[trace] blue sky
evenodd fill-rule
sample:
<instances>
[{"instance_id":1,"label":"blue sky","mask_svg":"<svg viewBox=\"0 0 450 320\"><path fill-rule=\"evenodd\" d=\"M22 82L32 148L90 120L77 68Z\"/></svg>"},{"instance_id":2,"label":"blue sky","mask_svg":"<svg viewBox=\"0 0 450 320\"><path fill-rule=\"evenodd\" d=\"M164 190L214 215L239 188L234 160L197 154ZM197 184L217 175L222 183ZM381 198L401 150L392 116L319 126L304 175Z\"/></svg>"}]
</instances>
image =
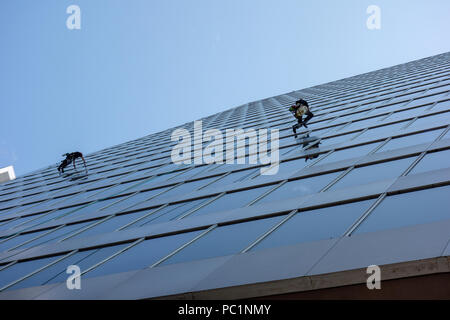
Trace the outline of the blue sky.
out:
<instances>
[{"instance_id":1,"label":"blue sky","mask_svg":"<svg viewBox=\"0 0 450 320\"><path fill-rule=\"evenodd\" d=\"M77 150L86 154L156 132L252 101L449 51L450 4L449 0L411 1L393 0L373 1L356 0L338 1L192 0L188 1L94 0L2 0L0 6L0 103L2 119L0 129L0 167L13 165L18 176L60 161L63 153ZM66 8L73 3L81 8L81 30L69 30L66 26ZM368 30L366 7L373 4L381 8L381 30Z\"/></svg>"}]
</instances>

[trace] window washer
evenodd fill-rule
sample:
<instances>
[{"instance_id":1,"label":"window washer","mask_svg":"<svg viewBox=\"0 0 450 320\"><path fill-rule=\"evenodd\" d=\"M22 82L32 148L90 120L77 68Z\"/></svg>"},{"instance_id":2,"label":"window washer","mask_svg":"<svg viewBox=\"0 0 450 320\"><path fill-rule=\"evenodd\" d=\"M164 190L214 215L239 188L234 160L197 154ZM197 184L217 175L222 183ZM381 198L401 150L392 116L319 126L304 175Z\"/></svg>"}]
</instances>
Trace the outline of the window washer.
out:
<instances>
[{"instance_id":1,"label":"window washer","mask_svg":"<svg viewBox=\"0 0 450 320\"><path fill-rule=\"evenodd\" d=\"M64 173L64 168L66 168L69 164L73 162L74 169L76 170L75 160L80 157L83 161L84 165L87 173L87 169L85 160L82 153L80 152L74 152L72 153L67 153L63 155L64 157L65 155L66 159L62 160L60 165L57 168L60 173Z\"/></svg>"},{"instance_id":2,"label":"window washer","mask_svg":"<svg viewBox=\"0 0 450 320\"><path fill-rule=\"evenodd\" d=\"M296 101L295 105L291 106L289 110L294 116L298 121L298 123L293 126L293 130L295 137L296 139L297 137L296 129L297 129L303 126L307 129L307 127L306 123L314 116L312 112L310 110L307 101L306 101L302 99ZM303 115L306 115L306 117L303 122Z\"/></svg>"}]
</instances>

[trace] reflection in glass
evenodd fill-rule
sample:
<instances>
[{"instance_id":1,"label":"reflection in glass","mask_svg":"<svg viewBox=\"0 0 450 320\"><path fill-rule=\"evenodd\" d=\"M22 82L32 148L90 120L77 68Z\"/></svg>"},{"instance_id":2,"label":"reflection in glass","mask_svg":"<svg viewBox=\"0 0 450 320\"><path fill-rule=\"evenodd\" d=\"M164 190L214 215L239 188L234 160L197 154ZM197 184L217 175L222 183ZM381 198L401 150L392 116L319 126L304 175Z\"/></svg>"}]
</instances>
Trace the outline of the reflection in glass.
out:
<instances>
[{"instance_id":1,"label":"reflection in glass","mask_svg":"<svg viewBox=\"0 0 450 320\"><path fill-rule=\"evenodd\" d=\"M195 232L190 232L146 240L134 246L103 264L84 275L86 277L93 277L134 270L142 269L150 266L170 253L187 242L191 240L203 231L193 231Z\"/></svg>"},{"instance_id":2,"label":"reflection in glass","mask_svg":"<svg viewBox=\"0 0 450 320\"><path fill-rule=\"evenodd\" d=\"M393 138L386 144L376 152L381 152L407 147L424 143L430 143L436 139L443 130L432 130L434 131L429 131L417 134L410 135L398 138Z\"/></svg>"},{"instance_id":3,"label":"reflection in glass","mask_svg":"<svg viewBox=\"0 0 450 320\"><path fill-rule=\"evenodd\" d=\"M395 228L419 224L429 223L450 218L450 212L448 209L450 206L450 186L445 186L397 195L389 196L383 200L354 232L356 234Z\"/></svg>"},{"instance_id":4,"label":"reflection in glass","mask_svg":"<svg viewBox=\"0 0 450 320\"><path fill-rule=\"evenodd\" d=\"M275 186L274 185L268 186L250 189L248 190L235 192L224 195L205 206L196 211L187 217L192 217L206 214L210 213L217 212L239 208L244 207L259 196L271 189Z\"/></svg>"},{"instance_id":5,"label":"reflection in glass","mask_svg":"<svg viewBox=\"0 0 450 320\"><path fill-rule=\"evenodd\" d=\"M342 236L353 223L373 204L375 200L368 200L330 207L307 211L297 213L259 243L249 251L254 251L262 249L295 244L304 242L335 238Z\"/></svg>"},{"instance_id":6,"label":"reflection in glass","mask_svg":"<svg viewBox=\"0 0 450 320\"><path fill-rule=\"evenodd\" d=\"M283 185L256 202L257 205L268 202L275 201L280 201L285 199L298 197L303 196L321 191L325 186L343 172L334 172L334 173L299 179L292 181L287 182Z\"/></svg>"},{"instance_id":7,"label":"reflection in glass","mask_svg":"<svg viewBox=\"0 0 450 320\"><path fill-rule=\"evenodd\" d=\"M17 263L8 267L0 272L0 288L15 281L44 266L58 259L60 257L50 257L48 258L40 259Z\"/></svg>"},{"instance_id":8,"label":"reflection in glass","mask_svg":"<svg viewBox=\"0 0 450 320\"><path fill-rule=\"evenodd\" d=\"M415 159L415 157L409 158L397 160L356 168L351 171L342 178L328 190L334 190L338 189L357 185L361 185L385 179L388 179L398 177L409 167Z\"/></svg>"},{"instance_id":9,"label":"reflection in glass","mask_svg":"<svg viewBox=\"0 0 450 320\"><path fill-rule=\"evenodd\" d=\"M164 265L221 256L240 253L243 250L272 227L282 220L285 216L276 217L229 225L218 227L209 232L161 264Z\"/></svg>"},{"instance_id":10,"label":"reflection in glass","mask_svg":"<svg viewBox=\"0 0 450 320\"><path fill-rule=\"evenodd\" d=\"M316 164L314 165L320 165L333 162L340 161L345 159L358 158L362 156L366 155L375 148L378 144L376 143L374 144L368 144L356 147L343 149L341 150L337 150L332 153L321 160Z\"/></svg>"},{"instance_id":11,"label":"reflection in glass","mask_svg":"<svg viewBox=\"0 0 450 320\"><path fill-rule=\"evenodd\" d=\"M166 206L160 209L152 209L151 211L152 213L147 216L126 227L125 229L140 227L146 225L166 222L174 220L187 213L195 208L200 206L204 203L210 200L212 198L207 198L205 199L201 199L180 203Z\"/></svg>"},{"instance_id":12,"label":"reflection in glass","mask_svg":"<svg viewBox=\"0 0 450 320\"><path fill-rule=\"evenodd\" d=\"M65 282L69 276L66 272L68 266L73 265L79 266L81 271L82 272L92 265L99 262L116 252L124 248L128 244L124 244L120 245L112 246L97 249L82 251L76 253L58 262L51 266L20 282L10 288L12 290L27 287L36 286L60 282ZM60 256L56 258L62 257Z\"/></svg>"},{"instance_id":13,"label":"reflection in glass","mask_svg":"<svg viewBox=\"0 0 450 320\"><path fill-rule=\"evenodd\" d=\"M418 162L408 175L420 173L428 171L441 169L450 167L450 161L449 163L450 155L450 149L447 150L436 152L426 154L425 157Z\"/></svg>"}]
</instances>

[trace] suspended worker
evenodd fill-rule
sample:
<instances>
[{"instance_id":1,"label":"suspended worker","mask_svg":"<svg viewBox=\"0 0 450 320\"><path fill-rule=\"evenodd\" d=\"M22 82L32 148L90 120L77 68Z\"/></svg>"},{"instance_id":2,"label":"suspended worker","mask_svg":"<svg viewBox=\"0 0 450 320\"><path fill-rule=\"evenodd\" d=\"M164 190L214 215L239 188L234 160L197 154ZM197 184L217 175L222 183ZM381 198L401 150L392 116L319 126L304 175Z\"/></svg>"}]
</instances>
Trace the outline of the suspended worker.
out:
<instances>
[{"instance_id":1,"label":"suspended worker","mask_svg":"<svg viewBox=\"0 0 450 320\"><path fill-rule=\"evenodd\" d=\"M66 158L60 162L62 163L57 168L60 173L64 173L64 168L65 168L71 163L73 163L74 168L76 171L76 166L75 161L77 158L81 158L84 164L84 166L87 172L87 170L86 163L82 153L80 152L75 152L71 153L67 153L62 156L65 156Z\"/></svg>"},{"instance_id":2,"label":"suspended worker","mask_svg":"<svg viewBox=\"0 0 450 320\"><path fill-rule=\"evenodd\" d=\"M296 101L295 105L291 106L289 110L294 116L297 119L298 123L293 126L293 131L296 139L297 137L296 129L297 129L303 126L306 128L308 128L306 124L314 115L313 114L310 110L309 106L306 100L301 99ZM303 115L306 115L305 119L303 121Z\"/></svg>"}]
</instances>

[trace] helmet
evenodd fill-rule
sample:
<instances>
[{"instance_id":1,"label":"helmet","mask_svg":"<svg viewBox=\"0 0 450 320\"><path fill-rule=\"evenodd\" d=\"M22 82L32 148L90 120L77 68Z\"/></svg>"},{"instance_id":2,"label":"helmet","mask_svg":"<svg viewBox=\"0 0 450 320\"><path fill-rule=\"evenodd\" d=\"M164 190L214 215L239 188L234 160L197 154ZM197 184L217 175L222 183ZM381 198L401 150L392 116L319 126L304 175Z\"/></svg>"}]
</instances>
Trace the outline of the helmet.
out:
<instances>
[{"instance_id":1,"label":"helmet","mask_svg":"<svg viewBox=\"0 0 450 320\"><path fill-rule=\"evenodd\" d=\"M309 107L307 101L306 101L302 99L299 100L298 101L297 99L296 104L305 105L308 107Z\"/></svg>"}]
</instances>

